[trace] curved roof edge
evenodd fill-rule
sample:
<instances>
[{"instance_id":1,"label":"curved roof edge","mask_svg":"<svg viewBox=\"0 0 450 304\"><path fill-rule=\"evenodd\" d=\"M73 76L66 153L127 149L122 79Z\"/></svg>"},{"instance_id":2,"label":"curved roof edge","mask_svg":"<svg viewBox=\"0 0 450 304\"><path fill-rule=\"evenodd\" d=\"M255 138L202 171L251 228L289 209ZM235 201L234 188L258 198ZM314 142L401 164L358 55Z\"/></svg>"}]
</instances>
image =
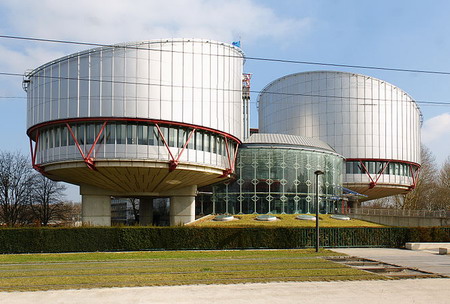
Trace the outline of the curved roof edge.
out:
<instances>
[{"instance_id":1,"label":"curved roof edge","mask_svg":"<svg viewBox=\"0 0 450 304\"><path fill-rule=\"evenodd\" d=\"M257 102L259 102L260 98L261 95L265 93L266 90L276 82L281 80L287 78L295 76L302 74L317 73L327 73L344 74L355 75L365 77L369 77L372 79L377 80L381 82L384 82L389 85L400 90L410 98L411 100L416 106L419 111L421 117L422 117L422 113L420 108L414 98L405 91L399 87L387 81L378 78L363 74L358 73L341 71L325 70L314 70L316 71L311 71L299 72L285 75L274 80L267 84L259 93L257 97Z\"/></svg>"},{"instance_id":2,"label":"curved roof edge","mask_svg":"<svg viewBox=\"0 0 450 304\"><path fill-rule=\"evenodd\" d=\"M241 48L228 43L218 41L210 39L194 38L169 38L165 39L161 38L161 39L146 40L140 41L109 44L99 45L101 44L92 43L93 48L88 49L76 52L53 60L43 64L27 72L25 76L30 77L39 71L51 65L70 58L83 55L103 49L114 48L120 48L135 47L137 48L142 45L156 43L184 42L201 42L227 46L235 50L240 54L245 61L245 55Z\"/></svg>"},{"instance_id":3,"label":"curved roof edge","mask_svg":"<svg viewBox=\"0 0 450 304\"><path fill-rule=\"evenodd\" d=\"M251 144L264 144L283 145L303 147L324 150L338 154L330 145L318 139L300 136L284 134L255 133L245 140L243 142L244 145Z\"/></svg>"}]
</instances>

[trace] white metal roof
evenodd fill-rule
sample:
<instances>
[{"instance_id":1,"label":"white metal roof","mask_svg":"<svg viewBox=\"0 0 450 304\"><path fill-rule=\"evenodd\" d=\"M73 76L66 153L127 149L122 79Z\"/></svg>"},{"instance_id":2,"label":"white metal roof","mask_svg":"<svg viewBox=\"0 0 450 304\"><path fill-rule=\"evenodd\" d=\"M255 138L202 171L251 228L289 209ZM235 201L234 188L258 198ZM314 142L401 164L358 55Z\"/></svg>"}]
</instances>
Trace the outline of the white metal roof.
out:
<instances>
[{"instance_id":1,"label":"white metal roof","mask_svg":"<svg viewBox=\"0 0 450 304\"><path fill-rule=\"evenodd\" d=\"M318 139L300 136L283 134L274 134L254 133L242 143L247 144L265 144L286 145L299 146L311 148L321 149L333 152L336 152L331 146L324 142Z\"/></svg>"}]
</instances>

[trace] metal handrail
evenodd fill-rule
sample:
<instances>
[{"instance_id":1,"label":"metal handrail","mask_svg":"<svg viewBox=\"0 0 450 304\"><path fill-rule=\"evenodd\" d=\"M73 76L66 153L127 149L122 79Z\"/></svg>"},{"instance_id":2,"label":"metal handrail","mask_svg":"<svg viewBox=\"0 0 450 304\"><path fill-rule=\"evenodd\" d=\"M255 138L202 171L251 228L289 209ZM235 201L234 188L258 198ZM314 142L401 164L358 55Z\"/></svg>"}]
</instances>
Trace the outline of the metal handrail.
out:
<instances>
[{"instance_id":1,"label":"metal handrail","mask_svg":"<svg viewBox=\"0 0 450 304\"><path fill-rule=\"evenodd\" d=\"M400 209L396 209L388 208L384 209L366 208L352 208L347 210L349 214L366 215L371 215L392 216L423 217L446 218L450 218L450 211L442 210L420 210Z\"/></svg>"}]
</instances>

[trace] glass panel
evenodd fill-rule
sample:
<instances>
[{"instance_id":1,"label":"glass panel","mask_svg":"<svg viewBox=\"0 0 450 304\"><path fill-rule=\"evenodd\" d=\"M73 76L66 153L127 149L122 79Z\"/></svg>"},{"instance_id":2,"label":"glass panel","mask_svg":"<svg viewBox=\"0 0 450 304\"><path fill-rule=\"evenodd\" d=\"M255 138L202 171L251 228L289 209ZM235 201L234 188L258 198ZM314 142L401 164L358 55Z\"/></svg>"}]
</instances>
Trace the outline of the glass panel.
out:
<instances>
[{"instance_id":1,"label":"glass panel","mask_svg":"<svg viewBox=\"0 0 450 304\"><path fill-rule=\"evenodd\" d=\"M61 140L60 142L61 132L61 128L59 127L56 128L55 139L55 147L60 147L60 144Z\"/></svg>"},{"instance_id":2,"label":"glass panel","mask_svg":"<svg viewBox=\"0 0 450 304\"><path fill-rule=\"evenodd\" d=\"M346 162L346 173L351 174L353 173L352 170L353 172L352 168L353 170L352 162Z\"/></svg>"},{"instance_id":3,"label":"glass panel","mask_svg":"<svg viewBox=\"0 0 450 304\"><path fill-rule=\"evenodd\" d=\"M89 123L86 127L86 143L89 144L93 144L96 134L93 133L95 133L95 129L94 125L90 124Z\"/></svg>"},{"instance_id":4,"label":"glass panel","mask_svg":"<svg viewBox=\"0 0 450 304\"><path fill-rule=\"evenodd\" d=\"M127 125L127 144L136 144L137 142L137 126L135 125Z\"/></svg>"},{"instance_id":5,"label":"glass panel","mask_svg":"<svg viewBox=\"0 0 450 304\"><path fill-rule=\"evenodd\" d=\"M61 142L61 146L67 146L68 135L68 131L67 127L63 126L65 127L62 127Z\"/></svg>"},{"instance_id":6,"label":"glass panel","mask_svg":"<svg viewBox=\"0 0 450 304\"><path fill-rule=\"evenodd\" d=\"M210 135L208 133L204 133L203 137L204 139L204 151L209 152L210 152Z\"/></svg>"},{"instance_id":7,"label":"glass panel","mask_svg":"<svg viewBox=\"0 0 450 304\"><path fill-rule=\"evenodd\" d=\"M83 124L81 124L79 125L78 126L77 139L79 144L82 145L84 145L85 141L85 125Z\"/></svg>"},{"instance_id":8,"label":"glass panel","mask_svg":"<svg viewBox=\"0 0 450 304\"><path fill-rule=\"evenodd\" d=\"M155 141L157 138L157 130L155 126L151 125L149 125L148 128L149 128L148 135L148 145L155 145Z\"/></svg>"},{"instance_id":9,"label":"glass panel","mask_svg":"<svg viewBox=\"0 0 450 304\"><path fill-rule=\"evenodd\" d=\"M186 129L180 128L178 131L178 147L183 147L187 140L188 134Z\"/></svg>"},{"instance_id":10,"label":"glass panel","mask_svg":"<svg viewBox=\"0 0 450 304\"><path fill-rule=\"evenodd\" d=\"M195 143L196 145L195 149L197 150L201 150L202 152L203 148L203 135L202 131L198 130L195 135L196 137Z\"/></svg>"},{"instance_id":11,"label":"glass panel","mask_svg":"<svg viewBox=\"0 0 450 304\"><path fill-rule=\"evenodd\" d=\"M112 123L106 125L106 143L109 144L113 144L115 143L116 133L116 124Z\"/></svg>"},{"instance_id":12,"label":"glass panel","mask_svg":"<svg viewBox=\"0 0 450 304\"><path fill-rule=\"evenodd\" d=\"M137 133L138 139L138 144L141 145L147 145L148 131L148 126L146 125L138 125L137 129L138 135Z\"/></svg>"},{"instance_id":13,"label":"glass panel","mask_svg":"<svg viewBox=\"0 0 450 304\"><path fill-rule=\"evenodd\" d=\"M75 145L75 143L73 138L74 135L76 139L77 129L77 125L70 125L72 132L71 134L69 131L68 138L69 145ZM72 135L73 132L73 136Z\"/></svg>"},{"instance_id":14,"label":"glass panel","mask_svg":"<svg viewBox=\"0 0 450 304\"><path fill-rule=\"evenodd\" d=\"M54 129L50 129L46 132L49 134L49 148L53 148L54 146Z\"/></svg>"},{"instance_id":15,"label":"glass panel","mask_svg":"<svg viewBox=\"0 0 450 304\"><path fill-rule=\"evenodd\" d=\"M116 143L119 144L125 144L126 142L125 137L126 139L126 125L124 124L120 124L116 125Z\"/></svg>"},{"instance_id":16,"label":"glass panel","mask_svg":"<svg viewBox=\"0 0 450 304\"><path fill-rule=\"evenodd\" d=\"M178 143L177 131L178 131L175 127L171 127L170 129L169 127L169 132L168 145L171 147L176 147ZM167 141L167 138L166 139Z\"/></svg>"}]
</instances>

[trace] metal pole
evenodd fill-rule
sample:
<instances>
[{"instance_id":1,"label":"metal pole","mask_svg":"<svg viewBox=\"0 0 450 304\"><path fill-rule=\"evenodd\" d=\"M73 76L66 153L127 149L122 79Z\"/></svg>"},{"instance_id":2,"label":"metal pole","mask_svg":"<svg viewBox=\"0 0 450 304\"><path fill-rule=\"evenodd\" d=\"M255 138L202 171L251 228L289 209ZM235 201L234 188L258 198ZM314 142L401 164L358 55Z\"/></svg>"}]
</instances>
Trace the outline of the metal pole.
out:
<instances>
[{"instance_id":1,"label":"metal pole","mask_svg":"<svg viewBox=\"0 0 450 304\"><path fill-rule=\"evenodd\" d=\"M325 173L322 171L318 170L314 172L316 179L315 177L316 189L316 246L315 251L318 252L319 252L319 240L320 242L319 233L319 175L323 175Z\"/></svg>"}]
</instances>

